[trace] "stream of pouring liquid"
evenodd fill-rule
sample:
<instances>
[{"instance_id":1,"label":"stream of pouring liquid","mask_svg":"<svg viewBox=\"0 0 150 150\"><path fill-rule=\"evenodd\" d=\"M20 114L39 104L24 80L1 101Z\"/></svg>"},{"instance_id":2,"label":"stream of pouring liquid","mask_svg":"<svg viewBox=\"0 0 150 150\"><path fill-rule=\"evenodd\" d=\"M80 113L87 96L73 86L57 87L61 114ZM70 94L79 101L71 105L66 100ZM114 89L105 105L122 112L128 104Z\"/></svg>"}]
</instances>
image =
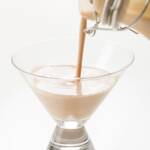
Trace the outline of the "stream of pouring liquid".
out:
<instances>
[{"instance_id":1,"label":"stream of pouring liquid","mask_svg":"<svg viewBox=\"0 0 150 150\"><path fill-rule=\"evenodd\" d=\"M87 19L86 19L82 17L80 23L79 39L79 44L78 55L77 64L76 73L76 77L79 78L81 77L82 66L83 60L84 48L85 44L86 34L84 31L86 29L87 23Z\"/></svg>"},{"instance_id":2,"label":"stream of pouring liquid","mask_svg":"<svg viewBox=\"0 0 150 150\"><path fill-rule=\"evenodd\" d=\"M77 79L76 86L76 91L78 95L81 95L82 93L82 84L80 80L81 76L82 68L83 60L84 50L86 35L87 34L83 31L86 29L87 25L87 19L86 19L82 17L80 23L79 38L79 44L78 55L77 60L76 73L76 77L80 79L78 81Z\"/></svg>"}]
</instances>

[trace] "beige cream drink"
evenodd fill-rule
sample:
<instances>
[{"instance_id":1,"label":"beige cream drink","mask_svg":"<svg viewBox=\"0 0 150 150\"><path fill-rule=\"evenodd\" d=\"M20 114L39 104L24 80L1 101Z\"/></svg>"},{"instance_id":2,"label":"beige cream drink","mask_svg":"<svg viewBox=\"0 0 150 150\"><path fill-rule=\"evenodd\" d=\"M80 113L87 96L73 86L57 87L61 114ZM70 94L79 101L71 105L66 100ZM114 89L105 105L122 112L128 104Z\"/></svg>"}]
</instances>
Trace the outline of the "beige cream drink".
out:
<instances>
[{"instance_id":1,"label":"beige cream drink","mask_svg":"<svg viewBox=\"0 0 150 150\"><path fill-rule=\"evenodd\" d=\"M115 79L114 78L107 80L108 79L103 79L103 80L99 82L94 80L88 81L83 81L81 78L85 76L85 69L88 73L88 77L91 72L91 76L98 76L108 73L103 70L96 69L90 68L83 68L84 47L86 43L86 35L85 30L87 26L87 19L89 19L90 19L93 13L91 8L90 10L90 6L85 6L85 8L83 12L81 12L81 17L79 35L79 45L77 59L77 65L75 66L69 66L63 67L65 66L48 67L50 68L44 67L35 70L34 73L43 73L45 77L45 73L48 74L53 72L55 74L54 77L57 77L59 74L61 79L63 75L66 79L66 80L62 82L57 83L46 80L46 81L36 79L35 81L32 88L48 111L55 119L60 120L76 120L80 119L81 120L85 120L95 111L97 107L103 100L105 96L112 87L115 81ZM92 1L95 7L95 11L96 9L98 14L101 7L103 3L103 1L96 0ZM65 70L67 70L67 73L71 74L72 79L68 80L71 77L66 74L64 74ZM74 81L74 76L78 78L79 79ZM86 0L82 0L83 4L85 4ZM90 16L89 18L88 17L88 11Z\"/></svg>"},{"instance_id":2,"label":"beige cream drink","mask_svg":"<svg viewBox=\"0 0 150 150\"><path fill-rule=\"evenodd\" d=\"M114 78L107 80L107 79L100 80L102 81L96 80L79 80L82 85L82 90L80 94L76 91L78 84L73 80L74 74L76 67L74 66L55 66L53 67L43 67L35 72L33 73L44 75L42 74L47 74L48 77L48 71L50 75L50 76L59 77L68 79L68 81L63 80L59 82L57 82L58 80L53 79L52 81L47 79L44 81L43 79L41 80L37 78L34 82L32 87L34 91L37 95L42 103L50 114L57 120L85 120L95 111L98 106L103 100L108 91L111 89L115 80ZM106 73L105 71L92 68L83 68L83 77L86 77L102 75ZM55 72L52 75L51 72Z\"/></svg>"},{"instance_id":3,"label":"beige cream drink","mask_svg":"<svg viewBox=\"0 0 150 150\"><path fill-rule=\"evenodd\" d=\"M102 101L107 92L107 91L104 92L86 95L67 95L59 94L59 91L55 93L42 90L43 89L34 89L36 93L40 99L42 103L50 114L57 120L70 120L68 121L75 120L86 120L94 111L97 107Z\"/></svg>"},{"instance_id":4,"label":"beige cream drink","mask_svg":"<svg viewBox=\"0 0 150 150\"><path fill-rule=\"evenodd\" d=\"M82 17L80 21L80 25L79 36L79 44L78 55L77 60L76 73L76 77L80 77L81 76L82 66L84 53L84 49L86 37L86 34L84 30L86 29L87 24L87 20L86 19Z\"/></svg>"}]
</instances>

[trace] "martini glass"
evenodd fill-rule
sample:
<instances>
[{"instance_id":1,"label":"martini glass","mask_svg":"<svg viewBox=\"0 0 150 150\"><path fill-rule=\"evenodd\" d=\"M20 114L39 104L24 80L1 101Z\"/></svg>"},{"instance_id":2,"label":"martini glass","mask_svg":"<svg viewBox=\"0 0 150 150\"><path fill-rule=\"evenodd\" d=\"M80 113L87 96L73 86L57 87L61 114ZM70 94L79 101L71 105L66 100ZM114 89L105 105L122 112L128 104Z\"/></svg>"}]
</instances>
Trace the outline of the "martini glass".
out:
<instances>
[{"instance_id":1,"label":"martini glass","mask_svg":"<svg viewBox=\"0 0 150 150\"><path fill-rule=\"evenodd\" d=\"M87 39L86 41L81 78L75 77L76 67L78 48L78 43L77 39L62 37L64 38L57 38L42 42L38 44L27 47L13 55L11 59L13 65L17 68L46 109L50 115L55 121L56 127L51 138L50 145L49 143L48 149L90 149L94 149L94 148L84 126L86 122L92 115L101 104L106 96L111 90L116 83L119 78L124 72L134 61L134 56L133 52L123 45L123 44L107 40L104 40L96 37Z\"/></svg>"}]
</instances>

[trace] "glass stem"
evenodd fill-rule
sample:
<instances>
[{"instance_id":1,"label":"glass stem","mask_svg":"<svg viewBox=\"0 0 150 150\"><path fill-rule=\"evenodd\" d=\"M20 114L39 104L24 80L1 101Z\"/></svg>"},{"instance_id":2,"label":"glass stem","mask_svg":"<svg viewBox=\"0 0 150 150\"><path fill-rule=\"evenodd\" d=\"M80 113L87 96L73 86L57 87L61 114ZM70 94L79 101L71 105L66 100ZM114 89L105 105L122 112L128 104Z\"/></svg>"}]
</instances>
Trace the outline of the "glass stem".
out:
<instances>
[{"instance_id":1,"label":"glass stem","mask_svg":"<svg viewBox=\"0 0 150 150\"><path fill-rule=\"evenodd\" d=\"M78 147L82 145L86 145L88 143L89 139L88 135L84 127L72 129L68 129L62 128L58 126L56 126L56 127L53 134L51 141L51 145L55 146L56 147Z\"/></svg>"}]
</instances>

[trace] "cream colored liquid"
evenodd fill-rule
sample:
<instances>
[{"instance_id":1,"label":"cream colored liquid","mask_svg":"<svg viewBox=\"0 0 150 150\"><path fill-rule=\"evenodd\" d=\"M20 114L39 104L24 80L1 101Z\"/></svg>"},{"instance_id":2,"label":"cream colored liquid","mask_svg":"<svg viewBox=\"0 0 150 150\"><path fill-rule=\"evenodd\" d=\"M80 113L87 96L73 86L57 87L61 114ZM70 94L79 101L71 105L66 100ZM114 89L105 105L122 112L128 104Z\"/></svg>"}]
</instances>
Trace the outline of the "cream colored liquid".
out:
<instances>
[{"instance_id":1,"label":"cream colored liquid","mask_svg":"<svg viewBox=\"0 0 150 150\"><path fill-rule=\"evenodd\" d=\"M58 83L58 79L52 81L41 79L36 79L34 82L32 87L34 91L37 95L49 113L57 120L86 120L96 109L100 103L101 103L108 92L112 87L116 79L115 78L103 79L100 81L96 79L90 80L80 80L73 81L75 76L79 78L81 77L98 76L108 73L106 71L92 68L84 68L82 65L84 53L84 48L86 36L85 30L87 25L87 18L89 19L87 15L91 11L86 11L83 14L81 13L82 16L80 24L79 39L79 45L77 61L77 65L76 67L72 66L56 66L44 67L37 69L35 69L34 73L39 74L46 76L52 76L60 78L64 77L68 81L59 81ZM97 6L96 9L99 9L98 6L101 7L100 3L95 3L100 1L94 1L94 4ZM70 77L70 83L68 80Z\"/></svg>"},{"instance_id":2,"label":"cream colored liquid","mask_svg":"<svg viewBox=\"0 0 150 150\"><path fill-rule=\"evenodd\" d=\"M87 20L86 19L82 17L80 23L79 39L79 44L78 55L77 60L76 73L76 77L80 77L79 78L81 77L82 67L84 53L84 49L86 37L86 33L83 31L86 29L87 25Z\"/></svg>"},{"instance_id":3,"label":"cream colored liquid","mask_svg":"<svg viewBox=\"0 0 150 150\"><path fill-rule=\"evenodd\" d=\"M48 66L50 67L41 67L43 68L37 70L34 73L41 75L48 76L60 77L63 78L70 79L70 81L66 81L62 80L59 81L54 79L55 80L39 79L41 78L35 79L35 80L32 87L34 91L37 95L42 103L50 114L57 120L84 120L88 118L96 109L100 103L101 103L108 92L111 88L114 82L114 78L108 80L106 79L100 80L102 81L96 80L79 80L82 85L82 89L80 94L76 91L78 84L77 85L73 78L76 67L72 66L52 66L54 67ZM100 70L92 68L83 68L83 77L86 77L102 75L106 73L104 70ZM51 73L53 72L54 74Z\"/></svg>"}]
</instances>

